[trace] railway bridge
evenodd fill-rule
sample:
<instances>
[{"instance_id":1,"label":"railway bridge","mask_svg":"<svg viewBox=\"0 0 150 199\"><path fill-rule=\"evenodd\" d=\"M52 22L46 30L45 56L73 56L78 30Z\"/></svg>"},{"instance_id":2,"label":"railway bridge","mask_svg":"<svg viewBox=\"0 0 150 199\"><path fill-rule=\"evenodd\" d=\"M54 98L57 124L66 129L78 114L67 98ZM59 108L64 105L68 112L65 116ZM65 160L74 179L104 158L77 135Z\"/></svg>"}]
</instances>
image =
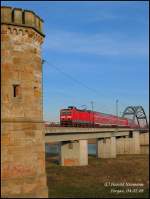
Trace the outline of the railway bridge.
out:
<instances>
[{"instance_id":1,"label":"railway bridge","mask_svg":"<svg viewBox=\"0 0 150 199\"><path fill-rule=\"evenodd\" d=\"M96 152L97 158L116 158L117 154L141 154L141 149L140 144L141 136L146 136L150 135L148 133L148 129L142 129L120 128L95 128L63 127L45 127L44 131L45 135L45 143L59 142L60 150L60 164L63 166L81 166L88 165L88 140L94 138L97 140L96 145L97 150ZM148 146L148 137L146 137L146 142Z\"/></svg>"},{"instance_id":2,"label":"railway bridge","mask_svg":"<svg viewBox=\"0 0 150 199\"><path fill-rule=\"evenodd\" d=\"M48 198L48 192L46 180L45 163L44 144L43 139L45 139L45 143L56 141L60 141L61 154L60 152L61 161L61 165L88 165L87 140L91 138L97 138L97 156L103 158L115 158L117 153L121 153L130 152L135 154L140 152L139 145L139 131L132 129L112 129L60 128L44 128L45 133L43 136L43 113L42 98L43 94L42 83L42 65L41 46L45 37L42 26L44 21L37 14L30 10L24 10L20 8L14 8L6 6L1 6L1 57L2 55L1 64L2 73L1 78L2 91L1 104L2 109L1 116L1 145L2 143L1 152L1 183L1 194L2 198ZM135 116L132 118L138 119L138 124L145 116L144 112L141 107L128 107L124 113L125 116ZM126 147L119 147L123 145Z\"/></svg>"}]
</instances>

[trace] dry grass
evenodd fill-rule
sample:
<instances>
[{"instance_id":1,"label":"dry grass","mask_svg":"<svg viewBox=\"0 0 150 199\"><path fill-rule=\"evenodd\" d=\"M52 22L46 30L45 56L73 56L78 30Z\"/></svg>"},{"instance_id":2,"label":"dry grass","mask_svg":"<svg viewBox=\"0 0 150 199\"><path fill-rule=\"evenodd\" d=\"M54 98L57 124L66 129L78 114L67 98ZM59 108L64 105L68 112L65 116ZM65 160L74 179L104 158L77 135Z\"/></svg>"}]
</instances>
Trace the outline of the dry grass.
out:
<instances>
[{"instance_id":1,"label":"dry grass","mask_svg":"<svg viewBox=\"0 0 150 199\"><path fill-rule=\"evenodd\" d=\"M110 197L114 198L116 197L120 198L127 197L135 198L140 197L148 198L148 179L149 181L148 164L149 160L147 155L122 155L124 156L119 156L115 159L97 159L91 156L89 158L89 165L82 167L62 167L56 164L52 163L47 159L46 165L48 182L49 192L49 197L52 198L56 197L63 198L67 197L72 198L70 197L81 198L103 198ZM119 186L115 187L109 186L107 187L103 185L107 182L116 183L142 183L145 185L143 187L125 187L127 186L121 187ZM122 190L126 191L127 188L131 188L130 190L136 193L129 193L129 191L122 193L112 193L111 190L113 189L118 190ZM139 193L140 189L142 189L145 191L143 193ZM135 191L134 188L138 188ZM51 158L54 160L56 158Z\"/></svg>"}]
</instances>

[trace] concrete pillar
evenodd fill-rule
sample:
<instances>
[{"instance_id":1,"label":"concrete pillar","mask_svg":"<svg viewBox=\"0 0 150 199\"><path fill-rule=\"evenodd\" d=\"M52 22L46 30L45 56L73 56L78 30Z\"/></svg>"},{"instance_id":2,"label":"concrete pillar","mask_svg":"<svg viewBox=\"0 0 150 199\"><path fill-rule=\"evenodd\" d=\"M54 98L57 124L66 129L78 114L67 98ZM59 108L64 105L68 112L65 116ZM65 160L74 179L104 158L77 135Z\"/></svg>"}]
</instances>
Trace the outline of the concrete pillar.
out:
<instances>
[{"instance_id":1,"label":"concrete pillar","mask_svg":"<svg viewBox=\"0 0 150 199\"><path fill-rule=\"evenodd\" d=\"M143 154L149 154L149 133L144 133L140 134L140 153Z\"/></svg>"},{"instance_id":2,"label":"concrete pillar","mask_svg":"<svg viewBox=\"0 0 150 199\"><path fill-rule=\"evenodd\" d=\"M77 141L64 141L60 143L60 164L63 166L81 166L88 165L88 144L87 140L79 140Z\"/></svg>"},{"instance_id":3,"label":"concrete pillar","mask_svg":"<svg viewBox=\"0 0 150 199\"><path fill-rule=\"evenodd\" d=\"M110 149L110 157L112 158L116 158L116 137L111 137L110 140L111 140Z\"/></svg>"},{"instance_id":4,"label":"concrete pillar","mask_svg":"<svg viewBox=\"0 0 150 199\"><path fill-rule=\"evenodd\" d=\"M110 137L112 138L97 139L97 158L116 158L116 137Z\"/></svg>"},{"instance_id":5,"label":"concrete pillar","mask_svg":"<svg viewBox=\"0 0 150 199\"><path fill-rule=\"evenodd\" d=\"M122 138L118 138L117 141L117 154L140 154L140 138L139 133L140 132L137 131L133 132L133 133L132 137L128 138L128 137L123 138L122 136Z\"/></svg>"},{"instance_id":6,"label":"concrete pillar","mask_svg":"<svg viewBox=\"0 0 150 199\"><path fill-rule=\"evenodd\" d=\"M135 148L134 141L133 137L131 138L129 138L129 153L127 154L135 154Z\"/></svg>"},{"instance_id":7,"label":"concrete pillar","mask_svg":"<svg viewBox=\"0 0 150 199\"><path fill-rule=\"evenodd\" d=\"M133 134L133 138L134 150L134 154L140 154L140 136L138 131L134 131Z\"/></svg>"},{"instance_id":8,"label":"concrete pillar","mask_svg":"<svg viewBox=\"0 0 150 199\"><path fill-rule=\"evenodd\" d=\"M140 145L149 145L149 133L143 133L141 134L140 135Z\"/></svg>"},{"instance_id":9,"label":"concrete pillar","mask_svg":"<svg viewBox=\"0 0 150 199\"><path fill-rule=\"evenodd\" d=\"M122 138L118 138L116 139L117 145L117 154L124 154L124 147L125 143L124 142L124 138L120 137Z\"/></svg>"},{"instance_id":10,"label":"concrete pillar","mask_svg":"<svg viewBox=\"0 0 150 199\"><path fill-rule=\"evenodd\" d=\"M130 142L131 138L126 137L122 139L124 139L124 152L123 150L124 153L122 154L129 154L130 152Z\"/></svg>"}]
</instances>

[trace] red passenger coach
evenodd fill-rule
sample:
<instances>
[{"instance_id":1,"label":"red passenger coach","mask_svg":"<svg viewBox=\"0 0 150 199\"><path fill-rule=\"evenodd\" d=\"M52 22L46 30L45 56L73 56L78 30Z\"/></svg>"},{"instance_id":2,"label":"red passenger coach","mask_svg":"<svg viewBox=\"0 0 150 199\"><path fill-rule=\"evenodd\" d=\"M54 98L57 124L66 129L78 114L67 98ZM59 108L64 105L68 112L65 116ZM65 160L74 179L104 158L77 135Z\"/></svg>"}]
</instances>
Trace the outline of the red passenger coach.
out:
<instances>
[{"instance_id":1,"label":"red passenger coach","mask_svg":"<svg viewBox=\"0 0 150 199\"><path fill-rule=\"evenodd\" d=\"M137 126L133 121L126 118L120 117L113 115L102 113L89 110L82 110L78 109L75 107L69 107L66 109L62 109L60 112L60 124L61 126L65 126L84 127L104 127L108 126L113 127L117 126L122 127L132 127L132 128L137 127Z\"/></svg>"}]
</instances>

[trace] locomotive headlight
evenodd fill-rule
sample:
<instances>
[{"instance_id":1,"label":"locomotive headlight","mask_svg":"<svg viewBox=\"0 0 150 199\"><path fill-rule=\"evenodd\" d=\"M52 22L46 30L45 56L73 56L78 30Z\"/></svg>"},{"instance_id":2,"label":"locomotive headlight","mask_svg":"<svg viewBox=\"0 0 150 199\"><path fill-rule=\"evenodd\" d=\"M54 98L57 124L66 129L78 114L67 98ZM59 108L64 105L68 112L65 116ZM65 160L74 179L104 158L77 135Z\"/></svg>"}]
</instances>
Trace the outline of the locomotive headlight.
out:
<instances>
[{"instance_id":1,"label":"locomotive headlight","mask_svg":"<svg viewBox=\"0 0 150 199\"><path fill-rule=\"evenodd\" d=\"M67 116L61 116L61 119L63 119Z\"/></svg>"},{"instance_id":2,"label":"locomotive headlight","mask_svg":"<svg viewBox=\"0 0 150 199\"><path fill-rule=\"evenodd\" d=\"M72 117L67 115L65 116L64 116L59 117L63 120L69 119L69 121Z\"/></svg>"}]
</instances>

